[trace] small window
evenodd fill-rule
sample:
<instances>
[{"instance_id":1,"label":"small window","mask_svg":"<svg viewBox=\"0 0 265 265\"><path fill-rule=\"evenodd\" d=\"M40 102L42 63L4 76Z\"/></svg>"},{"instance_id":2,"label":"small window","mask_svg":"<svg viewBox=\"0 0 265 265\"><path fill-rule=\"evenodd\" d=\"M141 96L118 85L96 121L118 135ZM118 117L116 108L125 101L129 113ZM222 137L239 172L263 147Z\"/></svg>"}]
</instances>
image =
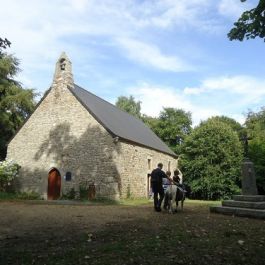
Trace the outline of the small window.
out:
<instances>
[{"instance_id":1,"label":"small window","mask_svg":"<svg viewBox=\"0 0 265 265\"><path fill-rule=\"evenodd\" d=\"M70 172L66 172L65 179L67 181L71 181L72 175L72 173Z\"/></svg>"},{"instance_id":2,"label":"small window","mask_svg":"<svg viewBox=\"0 0 265 265\"><path fill-rule=\"evenodd\" d=\"M151 170L151 159L148 159L148 170Z\"/></svg>"},{"instance_id":3,"label":"small window","mask_svg":"<svg viewBox=\"0 0 265 265\"><path fill-rule=\"evenodd\" d=\"M171 162L169 160L168 162L168 171L170 171L171 166Z\"/></svg>"},{"instance_id":4,"label":"small window","mask_svg":"<svg viewBox=\"0 0 265 265\"><path fill-rule=\"evenodd\" d=\"M60 61L60 66L61 70L65 70L66 62L65 64L65 60L63 57Z\"/></svg>"}]
</instances>

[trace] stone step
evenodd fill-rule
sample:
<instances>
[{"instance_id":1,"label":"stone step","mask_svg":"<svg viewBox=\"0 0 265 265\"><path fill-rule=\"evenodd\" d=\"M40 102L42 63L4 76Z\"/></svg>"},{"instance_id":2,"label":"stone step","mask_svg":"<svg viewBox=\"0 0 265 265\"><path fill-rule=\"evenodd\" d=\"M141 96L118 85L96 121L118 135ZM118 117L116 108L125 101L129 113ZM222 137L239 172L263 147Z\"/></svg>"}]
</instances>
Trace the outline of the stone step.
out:
<instances>
[{"instance_id":1,"label":"stone step","mask_svg":"<svg viewBox=\"0 0 265 265\"><path fill-rule=\"evenodd\" d=\"M234 207L218 206L214 206L216 207L210 207L210 212L217 213L219 213L229 215L233 215L243 217L248 217L261 219L265 219L265 210L255 209L242 208Z\"/></svg>"},{"instance_id":2,"label":"stone step","mask_svg":"<svg viewBox=\"0 0 265 265\"><path fill-rule=\"evenodd\" d=\"M243 201L226 200L222 202L222 206L233 207L244 208L261 209L265 209L265 201L263 202L264 201L259 202Z\"/></svg>"},{"instance_id":3,"label":"stone step","mask_svg":"<svg viewBox=\"0 0 265 265\"><path fill-rule=\"evenodd\" d=\"M233 200L238 201L245 201L254 202L265 201L265 196L263 195L234 195L233 198Z\"/></svg>"}]
</instances>

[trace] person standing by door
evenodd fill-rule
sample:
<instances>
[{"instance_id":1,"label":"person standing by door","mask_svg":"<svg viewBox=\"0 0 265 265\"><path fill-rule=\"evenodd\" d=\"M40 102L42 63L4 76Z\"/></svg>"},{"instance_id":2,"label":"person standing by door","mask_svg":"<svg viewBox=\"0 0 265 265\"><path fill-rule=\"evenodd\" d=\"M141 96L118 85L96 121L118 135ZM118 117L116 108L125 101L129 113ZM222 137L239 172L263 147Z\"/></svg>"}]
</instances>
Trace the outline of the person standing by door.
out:
<instances>
[{"instance_id":1,"label":"person standing by door","mask_svg":"<svg viewBox=\"0 0 265 265\"><path fill-rule=\"evenodd\" d=\"M165 173L166 172L162 171L163 165L162 163L158 163L157 168L152 171L151 176L151 185L154 195L154 210L158 212L162 211L161 210L161 204L163 200L164 196L163 182L163 178L166 178L172 181ZM159 194L159 199L158 197Z\"/></svg>"}]
</instances>

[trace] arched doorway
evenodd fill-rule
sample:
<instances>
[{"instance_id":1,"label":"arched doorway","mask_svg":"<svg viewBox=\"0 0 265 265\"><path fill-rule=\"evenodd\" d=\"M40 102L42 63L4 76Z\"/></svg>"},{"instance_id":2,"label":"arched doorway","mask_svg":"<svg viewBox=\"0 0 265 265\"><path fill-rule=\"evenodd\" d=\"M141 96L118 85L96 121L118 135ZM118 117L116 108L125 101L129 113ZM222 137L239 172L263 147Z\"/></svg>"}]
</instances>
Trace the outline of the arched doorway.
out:
<instances>
[{"instance_id":1,"label":"arched doorway","mask_svg":"<svg viewBox=\"0 0 265 265\"><path fill-rule=\"evenodd\" d=\"M59 172L57 169L53 168L54 169L50 170L48 177L48 200L55 200L59 198L60 197L61 183L61 177Z\"/></svg>"}]
</instances>

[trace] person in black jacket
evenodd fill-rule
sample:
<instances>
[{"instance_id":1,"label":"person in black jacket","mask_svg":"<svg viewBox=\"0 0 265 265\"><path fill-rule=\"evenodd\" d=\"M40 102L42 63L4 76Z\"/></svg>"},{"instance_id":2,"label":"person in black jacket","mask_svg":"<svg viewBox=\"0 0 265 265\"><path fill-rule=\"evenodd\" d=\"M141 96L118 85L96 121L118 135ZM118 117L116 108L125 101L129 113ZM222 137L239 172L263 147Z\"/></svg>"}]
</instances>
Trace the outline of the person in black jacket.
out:
<instances>
[{"instance_id":1,"label":"person in black jacket","mask_svg":"<svg viewBox=\"0 0 265 265\"><path fill-rule=\"evenodd\" d=\"M158 167L152 171L151 176L151 185L154 195L154 210L160 212L161 210L161 204L163 200L164 196L163 182L163 178L168 178L171 182L171 179L166 175L164 171L162 171L163 165L164 164L160 163L156 166ZM158 193L159 195L159 200L158 197Z\"/></svg>"}]
</instances>

